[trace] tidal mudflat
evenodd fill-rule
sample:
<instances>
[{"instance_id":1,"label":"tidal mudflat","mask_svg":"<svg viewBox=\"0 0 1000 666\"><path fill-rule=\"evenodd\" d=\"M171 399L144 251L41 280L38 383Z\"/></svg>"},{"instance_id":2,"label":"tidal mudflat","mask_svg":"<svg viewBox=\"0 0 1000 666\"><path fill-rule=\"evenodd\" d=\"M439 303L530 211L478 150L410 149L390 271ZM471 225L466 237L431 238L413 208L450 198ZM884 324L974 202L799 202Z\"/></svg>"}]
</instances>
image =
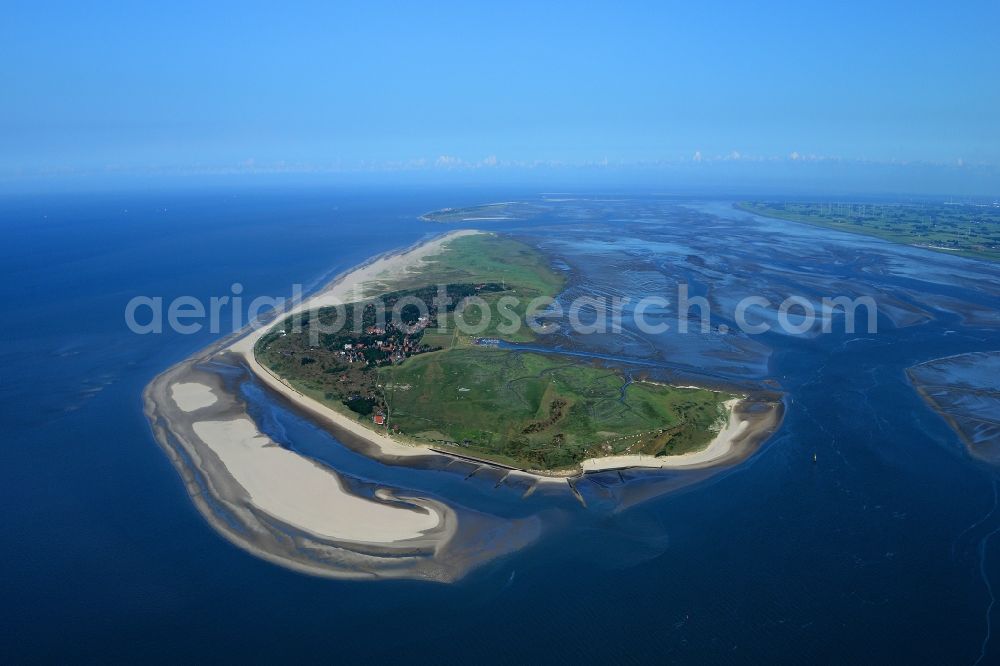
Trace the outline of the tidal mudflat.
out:
<instances>
[{"instance_id":1,"label":"tidal mudflat","mask_svg":"<svg viewBox=\"0 0 1000 666\"><path fill-rule=\"evenodd\" d=\"M972 352L926 362L908 369L908 375L914 386L931 407L945 418L963 440L972 455L994 464L1000 463L1000 352Z\"/></svg>"}]
</instances>

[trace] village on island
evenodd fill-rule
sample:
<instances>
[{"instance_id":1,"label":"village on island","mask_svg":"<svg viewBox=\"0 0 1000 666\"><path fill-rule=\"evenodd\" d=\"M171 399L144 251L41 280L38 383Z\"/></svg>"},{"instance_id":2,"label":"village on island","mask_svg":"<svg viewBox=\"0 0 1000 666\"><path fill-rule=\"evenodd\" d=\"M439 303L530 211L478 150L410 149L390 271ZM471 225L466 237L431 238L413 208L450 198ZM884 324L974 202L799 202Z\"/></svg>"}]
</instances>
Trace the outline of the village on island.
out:
<instances>
[{"instance_id":1,"label":"village on island","mask_svg":"<svg viewBox=\"0 0 1000 666\"><path fill-rule=\"evenodd\" d=\"M401 426L389 423L389 410L382 387L377 380L379 368L400 364L412 356L443 349L438 340L430 344L423 339L426 329L441 330L441 314L451 313L462 300L472 295L503 291L503 284L482 282L475 284L448 284L441 293L431 288L391 293L378 300L357 303L343 309L327 308L307 312L291 318L262 338L257 347L257 353L274 363L284 361L309 375L309 366L318 365L326 375L340 374L337 381L326 394L327 399L338 398L353 412L370 418L373 425L387 428L398 434ZM475 338L473 345L498 345L500 340L493 338ZM308 338L308 345L302 347L302 337Z\"/></svg>"}]
</instances>

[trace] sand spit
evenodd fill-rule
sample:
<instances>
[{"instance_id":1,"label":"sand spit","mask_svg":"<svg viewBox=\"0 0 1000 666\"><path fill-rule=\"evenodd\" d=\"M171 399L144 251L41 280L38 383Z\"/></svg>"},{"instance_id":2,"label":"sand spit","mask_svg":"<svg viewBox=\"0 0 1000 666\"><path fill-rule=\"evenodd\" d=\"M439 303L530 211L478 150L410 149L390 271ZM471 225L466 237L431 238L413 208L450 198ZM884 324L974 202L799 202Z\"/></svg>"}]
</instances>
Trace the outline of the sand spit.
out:
<instances>
[{"instance_id":1,"label":"sand spit","mask_svg":"<svg viewBox=\"0 0 1000 666\"><path fill-rule=\"evenodd\" d=\"M217 456L236 482L248 492L250 502L265 512L317 537L383 543L417 538L441 524L444 517L429 509L425 512L408 510L364 499L346 492L337 476L325 467L278 445L260 432L248 417L222 421L200 421L193 423L193 431Z\"/></svg>"}]
</instances>

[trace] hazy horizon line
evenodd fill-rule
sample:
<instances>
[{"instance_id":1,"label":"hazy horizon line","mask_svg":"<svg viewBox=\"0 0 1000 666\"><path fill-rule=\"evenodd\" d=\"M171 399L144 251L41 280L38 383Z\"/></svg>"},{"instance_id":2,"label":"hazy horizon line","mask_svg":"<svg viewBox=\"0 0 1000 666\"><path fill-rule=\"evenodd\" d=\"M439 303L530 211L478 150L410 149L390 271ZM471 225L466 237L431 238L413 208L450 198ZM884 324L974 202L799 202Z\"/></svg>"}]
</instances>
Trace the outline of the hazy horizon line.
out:
<instances>
[{"instance_id":1,"label":"hazy horizon line","mask_svg":"<svg viewBox=\"0 0 1000 666\"><path fill-rule=\"evenodd\" d=\"M592 190L603 187L618 191L673 191L680 195L704 194L719 195L751 194L828 197L833 196L969 197L992 198L1000 196L1000 166L979 162L889 161L822 157L770 158L742 155L685 160L568 162L540 160L527 163L486 158L477 162L445 156L428 161L311 164L246 160L230 165L140 166L107 165L103 167L28 169L0 172L0 194L34 194L53 192L130 190L141 186L169 189L226 185L353 187L363 186L400 187L414 186Z\"/></svg>"}]
</instances>

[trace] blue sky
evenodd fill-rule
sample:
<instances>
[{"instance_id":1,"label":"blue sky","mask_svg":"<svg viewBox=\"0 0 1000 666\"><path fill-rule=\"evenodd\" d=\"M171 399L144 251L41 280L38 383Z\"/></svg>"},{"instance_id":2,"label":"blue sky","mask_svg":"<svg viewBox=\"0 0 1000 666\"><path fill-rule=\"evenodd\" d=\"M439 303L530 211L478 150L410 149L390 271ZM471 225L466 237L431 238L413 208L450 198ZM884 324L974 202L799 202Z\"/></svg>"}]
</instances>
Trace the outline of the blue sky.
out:
<instances>
[{"instance_id":1,"label":"blue sky","mask_svg":"<svg viewBox=\"0 0 1000 666\"><path fill-rule=\"evenodd\" d=\"M300 172L481 174L573 168L759 174L796 179L796 163L816 162L874 170L938 170L947 182L968 180L988 191L1000 165L1000 54L996 39L1000 2L961 3L680 3L230 3L4 3L0 11L0 87L0 177L9 182L74 174ZM912 189L933 188L933 176Z\"/></svg>"}]
</instances>

